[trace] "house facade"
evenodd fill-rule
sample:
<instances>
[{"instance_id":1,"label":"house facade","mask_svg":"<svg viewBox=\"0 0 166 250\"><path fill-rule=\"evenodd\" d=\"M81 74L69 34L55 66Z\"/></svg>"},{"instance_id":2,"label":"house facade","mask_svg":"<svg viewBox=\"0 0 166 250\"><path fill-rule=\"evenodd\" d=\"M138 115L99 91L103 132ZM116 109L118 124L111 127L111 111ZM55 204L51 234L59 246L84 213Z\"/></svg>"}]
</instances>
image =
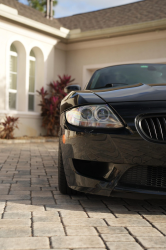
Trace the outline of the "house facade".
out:
<instances>
[{"instance_id":1,"label":"house facade","mask_svg":"<svg viewBox=\"0 0 166 250\"><path fill-rule=\"evenodd\" d=\"M75 78L75 82L84 88L95 70L99 68L111 65L134 63L166 63L166 0L147 0L112 8L52 20L47 18L41 13L33 9L14 0L0 0L0 96L0 119L4 118L5 114L20 117L19 128L14 135L19 136L36 136L46 133L41 127L40 107L38 106L40 99L36 91L54 80L57 80L58 75L68 74Z\"/></svg>"}]
</instances>

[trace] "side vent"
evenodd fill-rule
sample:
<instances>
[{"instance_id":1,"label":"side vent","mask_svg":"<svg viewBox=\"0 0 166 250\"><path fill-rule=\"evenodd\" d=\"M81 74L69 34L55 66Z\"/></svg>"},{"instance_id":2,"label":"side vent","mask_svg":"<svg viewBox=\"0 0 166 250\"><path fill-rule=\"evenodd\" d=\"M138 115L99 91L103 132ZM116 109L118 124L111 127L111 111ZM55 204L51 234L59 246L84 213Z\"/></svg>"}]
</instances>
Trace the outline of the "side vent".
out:
<instances>
[{"instance_id":1,"label":"side vent","mask_svg":"<svg viewBox=\"0 0 166 250\"><path fill-rule=\"evenodd\" d=\"M152 114L143 114L145 115L140 115L136 117L135 121L135 125L138 132L145 140L158 143L166 144L166 114L156 114L158 115Z\"/></svg>"}]
</instances>

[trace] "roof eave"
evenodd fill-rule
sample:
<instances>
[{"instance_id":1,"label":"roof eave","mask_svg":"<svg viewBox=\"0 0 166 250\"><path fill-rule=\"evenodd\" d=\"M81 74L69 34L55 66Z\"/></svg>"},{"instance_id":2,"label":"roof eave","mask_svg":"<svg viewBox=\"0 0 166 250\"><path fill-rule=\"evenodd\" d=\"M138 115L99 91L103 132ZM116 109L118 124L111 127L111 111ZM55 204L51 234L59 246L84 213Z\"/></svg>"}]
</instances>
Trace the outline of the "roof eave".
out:
<instances>
[{"instance_id":1,"label":"roof eave","mask_svg":"<svg viewBox=\"0 0 166 250\"><path fill-rule=\"evenodd\" d=\"M55 37L63 41L68 35L69 31L67 32L62 31L56 28L51 27L48 25L46 25L28 18L21 16L17 14L15 14L9 13L0 9L0 19L3 19L12 21L12 23L17 23L25 27L28 27L34 30L40 31L41 32Z\"/></svg>"},{"instance_id":2,"label":"roof eave","mask_svg":"<svg viewBox=\"0 0 166 250\"><path fill-rule=\"evenodd\" d=\"M166 28L166 19L162 19L158 20L152 21L147 22L129 25L122 26L104 29L94 30L92 30L84 32L76 32L71 30L69 34L65 40L66 40L66 43L73 43L85 41L96 40L106 38L116 37L129 35L143 33L161 30L165 30Z\"/></svg>"}]
</instances>

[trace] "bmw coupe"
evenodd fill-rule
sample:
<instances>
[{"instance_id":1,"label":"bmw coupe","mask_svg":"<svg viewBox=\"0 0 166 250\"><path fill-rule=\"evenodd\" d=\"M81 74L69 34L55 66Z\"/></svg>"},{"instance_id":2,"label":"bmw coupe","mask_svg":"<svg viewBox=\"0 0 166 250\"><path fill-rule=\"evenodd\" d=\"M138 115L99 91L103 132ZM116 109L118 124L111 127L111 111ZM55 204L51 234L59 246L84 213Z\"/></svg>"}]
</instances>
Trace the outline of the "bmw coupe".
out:
<instances>
[{"instance_id":1,"label":"bmw coupe","mask_svg":"<svg viewBox=\"0 0 166 250\"><path fill-rule=\"evenodd\" d=\"M129 192L166 195L166 64L127 64L103 68L96 71L83 91L79 90L79 86L73 86L68 89L74 89L62 100L60 110L60 131L58 169L59 189L62 194L73 194L78 191L87 193L110 196L116 192Z\"/></svg>"}]
</instances>

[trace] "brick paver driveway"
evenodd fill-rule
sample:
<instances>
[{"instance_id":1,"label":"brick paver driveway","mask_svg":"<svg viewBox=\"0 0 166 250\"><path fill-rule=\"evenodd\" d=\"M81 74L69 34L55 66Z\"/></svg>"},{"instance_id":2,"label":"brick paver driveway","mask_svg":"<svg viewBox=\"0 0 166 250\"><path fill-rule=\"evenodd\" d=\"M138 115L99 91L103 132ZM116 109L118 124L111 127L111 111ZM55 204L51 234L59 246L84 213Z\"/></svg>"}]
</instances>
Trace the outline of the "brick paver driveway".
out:
<instances>
[{"instance_id":1,"label":"brick paver driveway","mask_svg":"<svg viewBox=\"0 0 166 250\"><path fill-rule=\"evenodd\" d=\"M28 144L6 145L0 144L0 161L1 167L0 174L0 207L1 211L0 230L0 250L7 249L84 249L104 249L117 250L166 249L166 200L139 200L101 197L101 196L82 195L78 196L67 196L61 195L57 189L57 157L58 143L51 143L39 144Z\"/></svg>"}]
</instances>

